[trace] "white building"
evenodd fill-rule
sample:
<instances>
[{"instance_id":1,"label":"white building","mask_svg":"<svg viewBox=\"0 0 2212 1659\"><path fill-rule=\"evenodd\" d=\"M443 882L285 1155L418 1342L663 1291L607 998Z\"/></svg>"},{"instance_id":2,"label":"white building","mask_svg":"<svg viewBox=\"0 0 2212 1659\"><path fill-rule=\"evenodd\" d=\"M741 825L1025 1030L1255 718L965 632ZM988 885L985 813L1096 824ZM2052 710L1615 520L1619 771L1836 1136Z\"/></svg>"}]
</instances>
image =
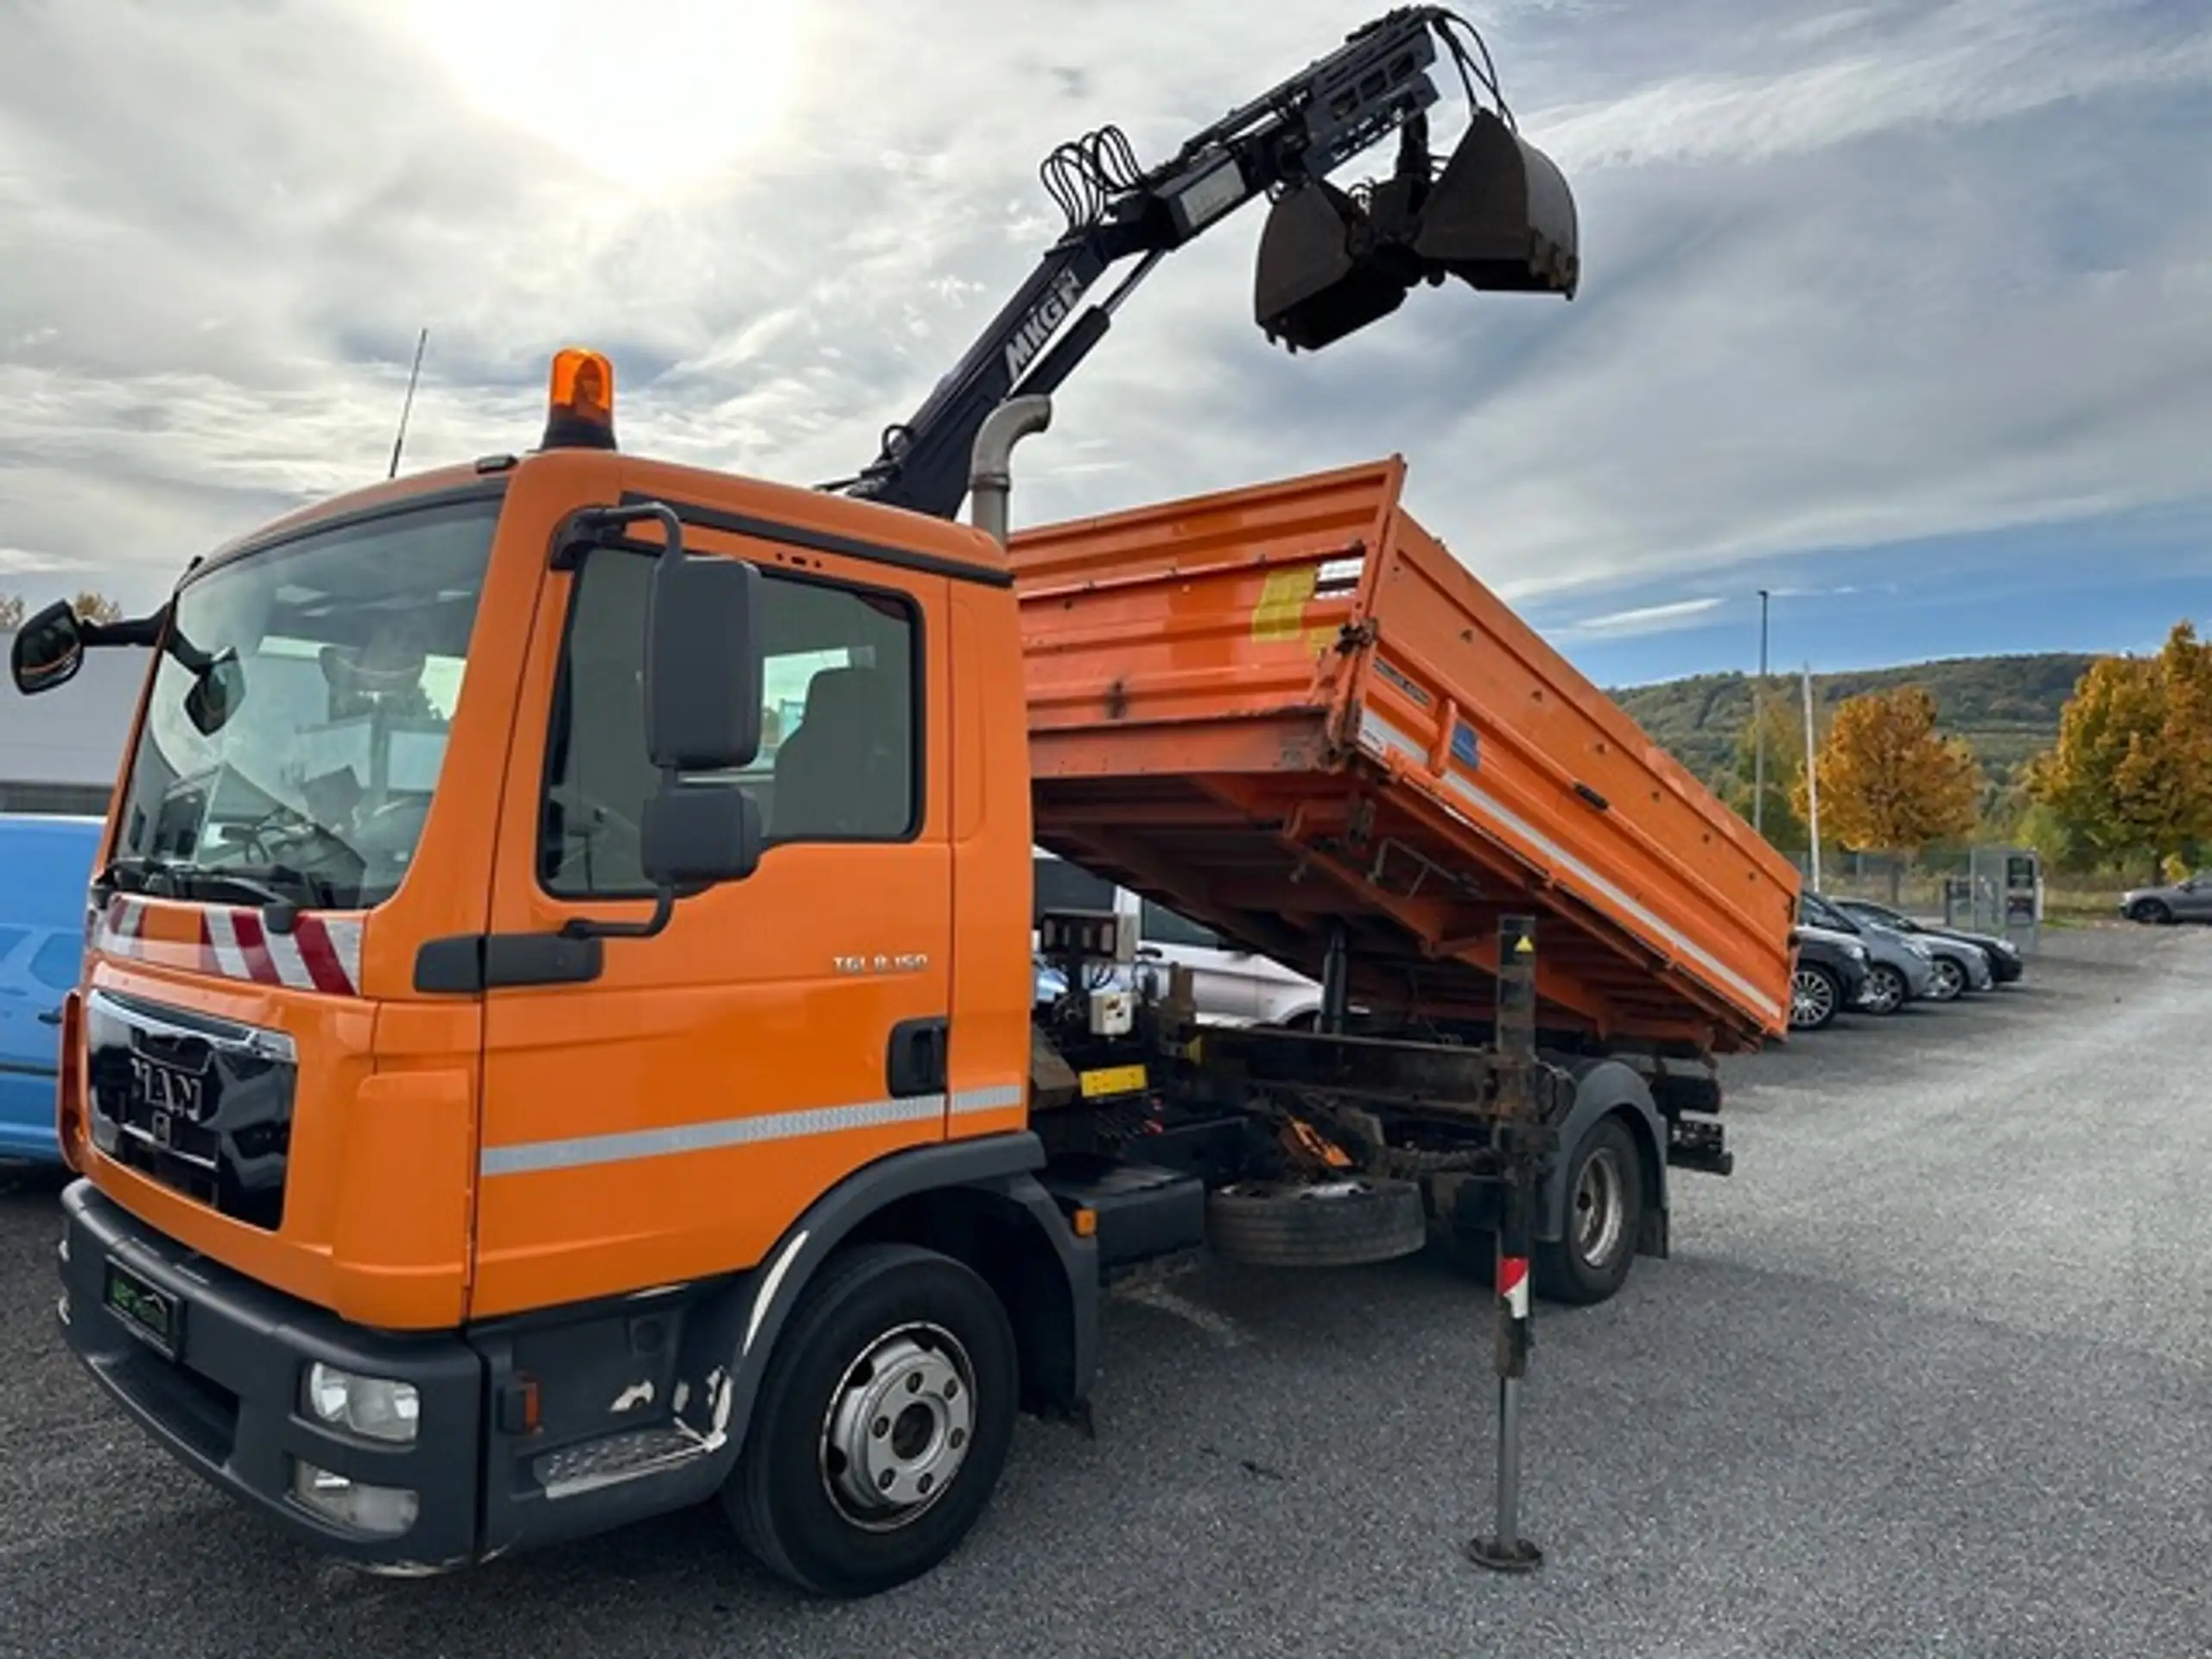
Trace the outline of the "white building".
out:
<instances>
[{"instance_id":1,"label":"white building","mask_svg":"<svg viewBox=\"0 0 2212 1659\"><path fill-rule=\"evenodd\" d=\"M146 652L124 647L88 652L78 674L65 685L32 699L22 696L9 682L0 682L0 812L105 814L121 762L145 666ZM0 655L9 654L15 635L0 632Z\"/></svg>"}]
</instances>

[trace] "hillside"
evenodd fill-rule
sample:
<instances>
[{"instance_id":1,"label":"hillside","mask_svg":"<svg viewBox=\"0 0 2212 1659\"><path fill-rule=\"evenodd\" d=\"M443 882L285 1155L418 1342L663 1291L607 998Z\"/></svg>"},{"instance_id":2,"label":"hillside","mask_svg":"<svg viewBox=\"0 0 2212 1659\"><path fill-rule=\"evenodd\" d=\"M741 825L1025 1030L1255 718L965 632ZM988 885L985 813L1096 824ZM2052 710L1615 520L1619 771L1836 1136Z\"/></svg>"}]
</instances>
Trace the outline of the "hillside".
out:
<instances>
[{"instance_id":1,"label":"hillside","mask_svg":"<svg viewBox=\"0 0 2212 1659\"><path fill-rule=\"evenodd\" d=\"M2055 653L1949 659L1876 670L1814 676L1815 696L1825 706L1869 691L1916 683L1936 697L1943 729L1969 740L1994 781L2055 741L2063 707L2094 658L2084 654ZM1611 690L1610 694L1656 740L1708 782L1730 766L1734 743L1750 715L1751 676L1731 671ZM1797 681L1777 676L1777 684L1795 693Z\"/></svg>"}]
</instances>

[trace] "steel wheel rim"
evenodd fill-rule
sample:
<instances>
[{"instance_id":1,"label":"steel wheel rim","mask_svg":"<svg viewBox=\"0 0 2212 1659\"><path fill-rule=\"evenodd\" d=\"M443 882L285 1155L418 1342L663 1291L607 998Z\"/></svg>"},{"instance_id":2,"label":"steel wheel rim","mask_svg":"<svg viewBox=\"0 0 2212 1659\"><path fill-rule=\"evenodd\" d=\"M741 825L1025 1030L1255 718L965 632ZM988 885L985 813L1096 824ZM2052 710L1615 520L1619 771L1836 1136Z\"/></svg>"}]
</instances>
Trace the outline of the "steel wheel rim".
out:
<instances>
[{"instance_id":1,"label":"steel wheel rim","mask_svg":"<svg viewBox=\"0 0 2212 1659\"><path fill-rule=\"evenodd\" d=\"M1817 1025L1833 1012L1834 994L1825 976L1808 970L1801 970L1793 976L1793 1016L1801 1026Z\"/></svg>"},{"instance_id":2,"label":"steel wheel rim","mask_svg":"<svg viewBox=\"0 0 2212 1659\"><path fill-rule=\"evenodd\" d=\"M972 1446L975 1429L975 1371L965 1349L951 1333L931 1323L903 1324L872 1340L846 1370L832 1393L818 1442L817 1460L825 1493L846 1521L868 1531L889 1532L913 1523L950 1491Z\"/></svg>"},{"instance_id":3,"label":"steel wheel rim","mask_svg":"<svg viewBox=\"0 0 2212 1659\"><path fill-rule=\"evenodd\" d=\"M1902 980L1894 969L1883 966L1877 968L1870 976L1870 991L1869 1005L1875 1012L1886 1013L1892 1011L1902 1000Z\"/></svg>"},{"instance_id":4,"label":"steel wheel rim","mask_svg":"<svg viewBox=\"0 0 2212 1659\"><path fill-rule=\"evenodd\" d=\"M1586 1265L1601 1266L1618 1247L1624 1225L1622 1173L1616 1153L1610 1147L1600 1147L1586 1161L1577 1184L1575 1197L1575 1224L1578 1249Z\"/></svg>"},{"instance_id":5,"label":"steel wheel rim","mask_svg":"<svg viewBox=\"0 0 2212 1659\"><path fill-rule=\"evenodd\" d=\"M1953 958L1942 957L1938 959L1934 965L1937 995L1942 1000L1950 1000L1961 995L1966 988L1966 972Z\"/></svg>"}]
</instances>

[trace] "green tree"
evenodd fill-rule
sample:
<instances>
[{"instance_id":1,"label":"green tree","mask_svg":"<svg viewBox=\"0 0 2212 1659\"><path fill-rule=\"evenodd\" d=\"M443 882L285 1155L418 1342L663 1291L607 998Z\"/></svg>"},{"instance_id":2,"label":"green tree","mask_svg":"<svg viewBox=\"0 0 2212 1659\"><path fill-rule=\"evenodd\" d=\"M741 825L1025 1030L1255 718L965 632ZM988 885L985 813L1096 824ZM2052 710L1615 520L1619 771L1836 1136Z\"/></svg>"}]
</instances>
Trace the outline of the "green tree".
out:
<instances>
[{"instance_id":1,"label":"green tree","mask_svg":"<svg viewBox=\"0 0 2212 1659\"><path fill-rule=\"evenodd\" d=\"M2028 784L2037 800L2052 810L2075 842L2106 862L2145 869L2156 880L2167 856L2182 855L2212 836L2212 645L2198 640L2190 624L2177 624L2159 653L2151 658L2114 657L2101 659L2082 677L2062 716L2057 744L2030 765Z\"/></svg>"},{"instance_id":2,"label":"green tree","mask_svg":"<svg viewBox=\"0 0 2212 1659\"><path fill-rule=\"evenodd\" d=\"M1939 734L1936 701L1923 687L1910 685L1846 699L1838 706L1817 754L1821 829L1850 848L1900 854L1909 861L1928 845L1968 835L1974 828L1984 787L1982 770L1965 741ZM1793 791L1793 804L1801 813L1810 810L1807 780L1801 777ZM1893 898L1903 871L1892 869Z\"/></svg>"},{"instance_id":3,"label":"green tree","mask_svg":"<svg viewBox=\"0 0 2212 1659\"><path fill-rule=\"evenodd\" d=\"M1803 774L1805 746L1802 716L1796 700L1778 686L1759 699L1740 731L1722 793L1728 804L1748 823L1761 822L1764 836L1778 851L1803 851L1810 845L1804 818L1793 804L1793 793ZM1759 765L1757 746L1762 728L1764 733L1764 796L1762 812L1755 811Z\"/></svg>"}]
</instances>

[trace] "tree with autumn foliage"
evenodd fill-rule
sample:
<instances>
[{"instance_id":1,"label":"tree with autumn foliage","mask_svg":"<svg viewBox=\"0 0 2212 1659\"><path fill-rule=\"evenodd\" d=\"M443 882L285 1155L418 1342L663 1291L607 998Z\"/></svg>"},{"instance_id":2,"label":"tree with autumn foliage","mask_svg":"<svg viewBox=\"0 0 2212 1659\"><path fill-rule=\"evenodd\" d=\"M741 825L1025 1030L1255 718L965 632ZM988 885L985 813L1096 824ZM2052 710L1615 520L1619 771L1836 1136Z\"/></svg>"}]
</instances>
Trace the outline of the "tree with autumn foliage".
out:
<instances>
[{"instance_id":1,"label":"tree with autumn foliage","mask_svg":"<svg viewBox=\"0 0 2212 1659\"><path fill-rule=\"evenodd\" d=\"M1982 769L1965 741L1939 734L1936 701L1923 687L1909 685L1847 699L1839 704L1817 753L1820 821L1823 835L1856 849L1892 852L1912 857L1929 844L1966 836L1974 828L1984 785ZM1791 794L1799 815L1810 813L1808 781L1801 775Z\"/></svg>"},{"instance_id":2,"label":"tree with autumn foliage","mask_svg":"<svg viewBox=\"0 0 2212 1659\"><path fill-rule=\"evenodd\" d=\"M2031 764L2027 780L2033 797L2055 812L2075 841L2113 863L2140 865L2156 880L2165 860L2212 837L2212 642L2201 641L2186 621L2176 625L2158 654L2148 658L2115 657L2101 659L2083 677L2063 713L2057 744Z\"/></svg>"}]
</instances>

